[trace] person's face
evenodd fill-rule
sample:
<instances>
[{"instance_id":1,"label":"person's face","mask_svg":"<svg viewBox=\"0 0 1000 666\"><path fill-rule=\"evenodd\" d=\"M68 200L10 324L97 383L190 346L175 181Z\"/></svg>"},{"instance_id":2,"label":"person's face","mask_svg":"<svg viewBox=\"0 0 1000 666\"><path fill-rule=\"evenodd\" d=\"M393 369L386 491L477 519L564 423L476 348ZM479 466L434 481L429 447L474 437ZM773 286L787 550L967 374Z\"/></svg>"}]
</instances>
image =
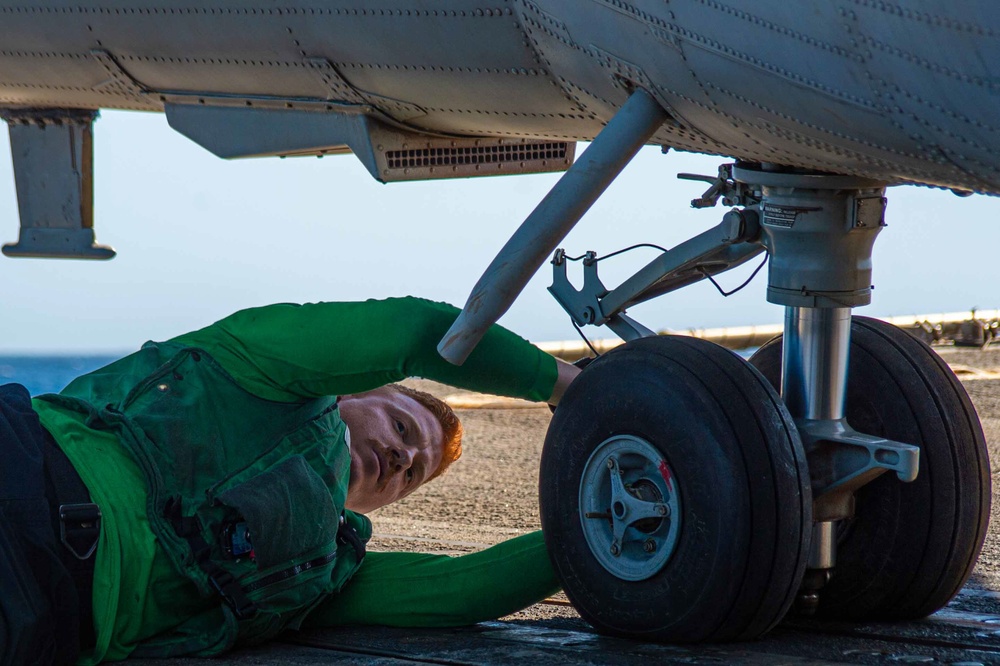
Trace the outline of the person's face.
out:
<instances>
[{"instance_id":1,"label":"person's face","mask_svg":"<svg viewBox=\"0 0 1000 666\"><path fill-rule=\"evenodd\" d=\"M350 430L351 469L346 508L361 513L366 513L391 503L407 495L424 483L437 469L441 462L444 447L442 426L431 411L411 397L391 389L384 388L360 394L343 396L339 404L341 416Z\"/></svg>"}]
</instances>

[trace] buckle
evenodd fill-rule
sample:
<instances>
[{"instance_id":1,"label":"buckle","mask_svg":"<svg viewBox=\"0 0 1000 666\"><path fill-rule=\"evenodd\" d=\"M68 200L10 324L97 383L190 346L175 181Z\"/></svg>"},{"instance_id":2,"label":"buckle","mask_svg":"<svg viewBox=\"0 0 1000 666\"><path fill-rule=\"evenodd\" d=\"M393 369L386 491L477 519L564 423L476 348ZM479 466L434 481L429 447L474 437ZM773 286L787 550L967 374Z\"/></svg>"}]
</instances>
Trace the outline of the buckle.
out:
<instances>
[{"instance_id":1,"label":"buckle","mask_svg":"<svg viewBox=\"0 0 1000 666\"><path fill-rule=\"evenodd\" d=\"M356 530L346 522L345 516L341 515L336 538L339 543L345 543L351 545L355 552L357 562L360 563L366 555L366 546Z\"/></svg>"},{"instance_id":2,"label":"buckle","mask_svg":"<svg viewBox=\"0 0 1000 666\"><path fill-rule=\"evenodd\" d=\"M59 506L59 519L60 541L76 558L82 561L91 557L95 551L99 540L101 521L101 512L97 504L91 503L65 504Z\"/></svg>"},{"instance_id":3,"label":"buckle","mask_svg":"<svg viewBox=\"0 0 1000 666\"><path fill-rule=\"evenodd\" d=\"M213 588L231 608L237 618L241 620L254 617L258 611L256 604L247 597L246 593L231 574L223 570L219 570L208 577L210 583Z\"/></svg>"}]
</instances>

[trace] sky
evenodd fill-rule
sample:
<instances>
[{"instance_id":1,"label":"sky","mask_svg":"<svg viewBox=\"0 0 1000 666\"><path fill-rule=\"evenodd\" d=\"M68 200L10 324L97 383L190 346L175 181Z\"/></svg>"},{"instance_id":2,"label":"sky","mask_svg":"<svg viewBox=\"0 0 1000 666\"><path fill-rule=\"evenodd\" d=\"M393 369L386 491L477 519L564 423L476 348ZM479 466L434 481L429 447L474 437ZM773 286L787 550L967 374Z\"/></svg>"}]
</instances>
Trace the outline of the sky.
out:
<instances>
[{"instance_id":1,"label":"sky","mask_svg":"<svg viewBox=\"0 0 1000 666\"><path fill-rule=\"evenodd\" d=\"M411 294L461 305L498 250L558 179L558 173L379 185L353 156L223 161L171 130L161 114L105 111L95 125L95 227L98 242L115 247L119 256L108 262L0 258L0 353L120 353L206 325L238 309L271 303L354 300ZM962 199L946 191L897 186L888 192L887 224L875 244L873 303L857 312L877 317L1000 308L995 265L1000 239L1000 199L978 196ZM692 210L688 203L705 189L702 184L676 180L677 172L714 173L724 158L661 151L645 147L562 243L571 256L591 249L602 255L638 242L671 247L718 223L726 209ZM765 301L766 270L749 287L725 299L706 281L631 309L629 314L654 330L780 323L783 309ZM545 288L551 283L551 265L544 264L500 323L535 342L577 338L567 316ZM0 137L0 243L17 240L17 207L8 140ZM657 255L647 248L613 258L600 265L603 282L611 289ZM757 262L718 277L726 289L742 283ZM613 338L609 330L587 327L591 338ZM579 285L581 265L573 264L569 276Z\"/></svg>"}]
</instances>

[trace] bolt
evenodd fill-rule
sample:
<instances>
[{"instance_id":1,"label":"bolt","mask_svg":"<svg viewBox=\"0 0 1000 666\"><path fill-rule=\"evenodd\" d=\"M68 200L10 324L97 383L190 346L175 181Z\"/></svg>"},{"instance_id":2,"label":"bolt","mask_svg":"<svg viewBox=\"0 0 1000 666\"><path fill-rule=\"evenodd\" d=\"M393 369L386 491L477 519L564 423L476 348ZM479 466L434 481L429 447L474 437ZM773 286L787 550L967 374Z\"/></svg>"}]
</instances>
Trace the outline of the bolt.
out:
<instances>
[{"instance_id":1,"label":"bolt","mask_svg":"<svg viewBox=\"0 0 1000 666\"><path fill-rule=\"evenodd\" d=\"M651 539L647 539L644 543L644 551L647 553L651 553L655 552L656 548L656 543Z\"/></svg>"},{"instance_id":2,"label":"bolt","mask_svg":"<svg viewBox=\"0 0 1000 666\"><path fill-rule=\"evenodd\" d=\"M659 504L656 506L656 510L659 515L664 516L668 515L669 511L669 507L665 504Z\"/></svg>"},{"instance_id":3,"label":"bolt","mask_svg":"<svg viewBox=\"0 0 1000 666\"><path fill-rule=\"evenodd\" d=\"M810 616L815 615L819 602L819 597L818 593L813 591L805 592L800 591L795 601L795 609L798 614L806 616Z\"/></svg>"},{"instance_id":4,"label":"bolt","mask_svg":"<svg viewBox=\"0 0 1000 666\"><path fill-rule=\"evenodd\" d=\"M610 546L610 551L613 556L618 557L620 554L620 548L617 543L612 543L611 548Z\"/></svg>"},{"instance_id":5,"label":"bolt","mask_svg":"<svg viewBox=\"0 0 1000 666\"><path fill-rule=\"evenodd\" d=\"M613 470L615 468L616 464L614 459L610 457L607 461L607 466L609 470Z\"/></svg>"}]
</instances>

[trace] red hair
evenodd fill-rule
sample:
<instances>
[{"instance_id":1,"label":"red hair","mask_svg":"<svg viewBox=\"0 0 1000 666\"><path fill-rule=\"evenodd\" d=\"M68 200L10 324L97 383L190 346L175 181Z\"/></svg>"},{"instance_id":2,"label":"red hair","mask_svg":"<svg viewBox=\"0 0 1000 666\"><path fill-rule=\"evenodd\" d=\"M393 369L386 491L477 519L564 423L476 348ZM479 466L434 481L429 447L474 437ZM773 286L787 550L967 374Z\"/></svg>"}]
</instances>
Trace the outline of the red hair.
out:
<instances>
[{"instance_id":1,"label":"red hair","mask_svg":"<svg viewBox=\"0 0 1000 666\"><path fill-rule=\"evenodd\" d=\"M392 390L411 398L429 410L442 426L443 440L442 457L439 466L427 480L427 482L441 475L462 453L462 446L463 428L461 422L453 410L447 403L428 393L399 384L389 384L383 388Z\"/></svg>"}]
</instances>

